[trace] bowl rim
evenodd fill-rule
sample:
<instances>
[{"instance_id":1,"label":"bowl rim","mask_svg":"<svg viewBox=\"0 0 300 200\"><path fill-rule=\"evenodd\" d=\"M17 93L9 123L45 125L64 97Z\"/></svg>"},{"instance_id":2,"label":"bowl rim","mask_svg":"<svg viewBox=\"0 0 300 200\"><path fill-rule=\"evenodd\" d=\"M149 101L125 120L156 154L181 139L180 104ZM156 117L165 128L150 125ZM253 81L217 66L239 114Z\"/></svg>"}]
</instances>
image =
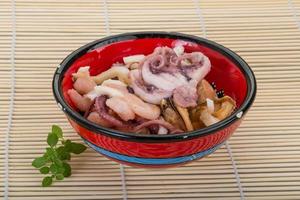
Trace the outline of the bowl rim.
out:
<instances>
[{"instance_id":1,"label":"bowl rim","mask_svg":"<svg viewBox=\"0 0 300 200\"><path fill-rule=\"evenodd\" d=\"M151 31L147 31L143 32L132 32L114 35L102 38L89 43L81 47L74 51L65 58L57 68L53 77L52 86L53 94L58 105L65 114L78 124L96 134L102 134L108 136L130 141L162 143L187 140L208 135L213 134L241 119L241 118L248 110L251 106L255 98L257 89L256 80L253 72L246 62L238 55L229 49L217 43L201 37L175 32ZM74 61L89 51L99 47L117 42L136 39L142 39L145 38L162 38L179 39L203 45L216 51L227 57L229 59L242 71L247 83L247 93L244 101L239 108L235 112L225 119L217 123L205 128L187 132L169 135L145 135L134 133L124 132L100 126L89 121L71 108L64 99L61 84L64 74Z\"/></svg>"}]
</instances>

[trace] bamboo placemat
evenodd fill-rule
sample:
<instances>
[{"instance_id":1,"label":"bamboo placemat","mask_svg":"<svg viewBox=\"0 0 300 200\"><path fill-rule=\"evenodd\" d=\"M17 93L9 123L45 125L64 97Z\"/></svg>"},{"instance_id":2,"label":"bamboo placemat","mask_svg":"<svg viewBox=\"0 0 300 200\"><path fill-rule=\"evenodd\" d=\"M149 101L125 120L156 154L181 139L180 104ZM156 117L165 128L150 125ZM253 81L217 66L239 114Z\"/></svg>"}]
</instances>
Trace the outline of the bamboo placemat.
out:
<instances>
[{"instance_id":1,"label":"bamboo placemat","mask_svg":"<svg viewBox=\"0 0 300 200\"><path fill-rule=\"evenodd\" d=\"M230 0L226 1L194 0L179 1L163 0L140 1L136 0L37 0L0 0L0 160L0 184L1 196L5 199L131 199L287 199L300 199L300 39L300 0ZM239 53L250 65L256 74L258 85L257 100L242 125L226 145L211 156L183 167L164 170L147 170L124 167L106 159L89 149L86 153L73 159L73 175L62 182L58 182L51 188L40 188L41 177L31 165L31 160L44 150L46 135L51 125L55 123L63 127L68 138L80 141L55 103L51 91L51 81L53 72L62 59L73 50L90 41L112 34L145 30L153 30L176 31L202 36L220 43Z\"/></svg>"}]
</instances>

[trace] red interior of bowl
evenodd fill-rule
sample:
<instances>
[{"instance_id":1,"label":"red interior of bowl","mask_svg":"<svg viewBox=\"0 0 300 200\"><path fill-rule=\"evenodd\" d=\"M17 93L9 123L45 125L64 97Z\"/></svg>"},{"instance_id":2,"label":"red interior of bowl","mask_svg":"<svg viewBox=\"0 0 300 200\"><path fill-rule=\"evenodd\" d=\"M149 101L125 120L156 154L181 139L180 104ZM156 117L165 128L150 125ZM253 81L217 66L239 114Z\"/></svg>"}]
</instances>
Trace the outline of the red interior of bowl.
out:
<instances>
[{"instance_id":1,"label":"red interior of bowl","mask_svg":"<svg viewBox=\"0 0 300 200\"><path fill-rule=\"evenodd\" d=\"M226 95L228 95L235 99L238 107L242 104L245 99L247 90L247 85L245 77L239 68L231 60L220 53L214 50L199 44L172 39L164 38L147 38L143 39L137 39L118 42L104 46L89 52L82 56L73 63L66 72L62 84L62 89L64 97L68 104L74 109L75 108L67 94L67 90L71 88L73 84L72 79L72 73L75 73L79 67L90 66L90 71L91 75L96 75L110 68L113 63L122 62L122 57L137 54L142 54L147 55L153 52L155 47L162 46L174 47L177 43L181 43L185 48L185 52L190 52L199 51L205 54L210 60L212 65L212 69L205 79L211 82L215 82L218 90L223 89Z\"/></svg>"}]
</instances>

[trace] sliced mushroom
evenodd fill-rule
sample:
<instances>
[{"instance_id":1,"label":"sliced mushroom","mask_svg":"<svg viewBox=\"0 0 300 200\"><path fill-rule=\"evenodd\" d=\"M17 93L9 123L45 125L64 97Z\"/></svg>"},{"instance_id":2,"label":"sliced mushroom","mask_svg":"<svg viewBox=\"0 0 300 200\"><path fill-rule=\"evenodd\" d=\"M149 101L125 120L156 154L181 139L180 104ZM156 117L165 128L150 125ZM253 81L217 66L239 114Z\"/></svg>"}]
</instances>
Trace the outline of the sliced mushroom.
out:
<instances>
[{"instance_id":1,"label":"sliced mushroom","mask_svg":"<svg viewBox=\"0 0 300 200\"><path fill-rule=\"evenodd\" d=\"M199 117L202 122L207 126L209 126L216 123L220 121L221 120L215 117L210 113L209 112L206 106L203 106L199 109L201 110L200 113L201 111L200 117Z\"/></svg>"},{"instance_id":2,"label":"sliced mushroom","mask_svg":"<svg viewBox=\"0 0 300 200\"><path fill-rule=\"evenodd\" d=\"M218 109L214 109L217 110L213 113L213 117L214 116L219 119L222 120L229 116L234 110L236 107L236 103L232 98L228 96L223 96L225 97L220 98L215 101L215 105L216 104Z\"/></svg>"},{"instance_id":3,"label":"sliced mushroom","mask_svg":"<svg viewBox=\"0 0 300 200\"><path fill-rule=\"evenodd\" d=\"M172 105L172 101L168 98L169 99L163 99L160 104L161 110L162 110L162 114L165 120L177 128L182 130L186 130L184 121L183 120L176 108Z\"/></svg>"},{"instance_id":4,"label":"sliced mushroom","mask_svg":"<svg viewBox=\"0 0 300 200\"><path fill-rule=\"evenodd\" d=\"M214 89L210 84L209 82L204 79L198 84L197 92L199 97L198 102L200 104L205 103L207 98L213 100L215 100L217 96L216 97L216 93Z\"/></svg>"},{"instance_id":5,"label":"sliced mushroom","mask_svg":"<svg viewBox=\"0 0 300 200\"><path fill-rule=\"evenodd\" d=\"M191 109L189 113L190 113L190 119L194 129L196 130L197 129L203 128L207 126L200 120L198 119L200 119L201 111L200 106L198 106L196 107Z\"/></svg>"},{"instance_id":6,"label":"sliced mushroom","mask_svg":"<svg viewBox=\"0 0 300 200\"><path fill-rule=\"evenodd\" d=\"M193 126L189 117L189 113L187 109L188 108L179 107L181 106L176 105L176 108L181 116L185 124L187 132L188 131L192 131L194 130Z\"/></svg>"}]
</instances>

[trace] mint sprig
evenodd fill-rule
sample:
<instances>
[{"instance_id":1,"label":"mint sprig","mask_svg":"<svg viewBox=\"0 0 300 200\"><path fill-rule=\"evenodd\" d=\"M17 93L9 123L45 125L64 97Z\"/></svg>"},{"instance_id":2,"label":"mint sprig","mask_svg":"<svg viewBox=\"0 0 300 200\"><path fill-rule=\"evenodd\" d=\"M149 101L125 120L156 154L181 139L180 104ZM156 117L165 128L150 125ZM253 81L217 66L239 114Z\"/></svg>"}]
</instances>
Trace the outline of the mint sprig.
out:
<instances>
[{"instance_id":1,"label":"mint sprig","mask_svg":"<svg viewBox=\"0 0 300 200\"><path fill-rule=\"evenodd\" d=\"M47 144L50 146L46 148L46 152L40 157L35 158L32 163L32 166L38 169L41 174L47 174L47 176L43 178L42 182L42 186L45 187L52 185L54 180L62 180L66 177L68 177L72 175L71 167L68 163L71 159L71 153L76 154L80 154L86 150L86 146L82 144L73 142L70 140L65 140L63 136L63 132L61 128L57 125L53 125L51 131L48 135L47 140Z\"/></svg>"}]
</instances>

